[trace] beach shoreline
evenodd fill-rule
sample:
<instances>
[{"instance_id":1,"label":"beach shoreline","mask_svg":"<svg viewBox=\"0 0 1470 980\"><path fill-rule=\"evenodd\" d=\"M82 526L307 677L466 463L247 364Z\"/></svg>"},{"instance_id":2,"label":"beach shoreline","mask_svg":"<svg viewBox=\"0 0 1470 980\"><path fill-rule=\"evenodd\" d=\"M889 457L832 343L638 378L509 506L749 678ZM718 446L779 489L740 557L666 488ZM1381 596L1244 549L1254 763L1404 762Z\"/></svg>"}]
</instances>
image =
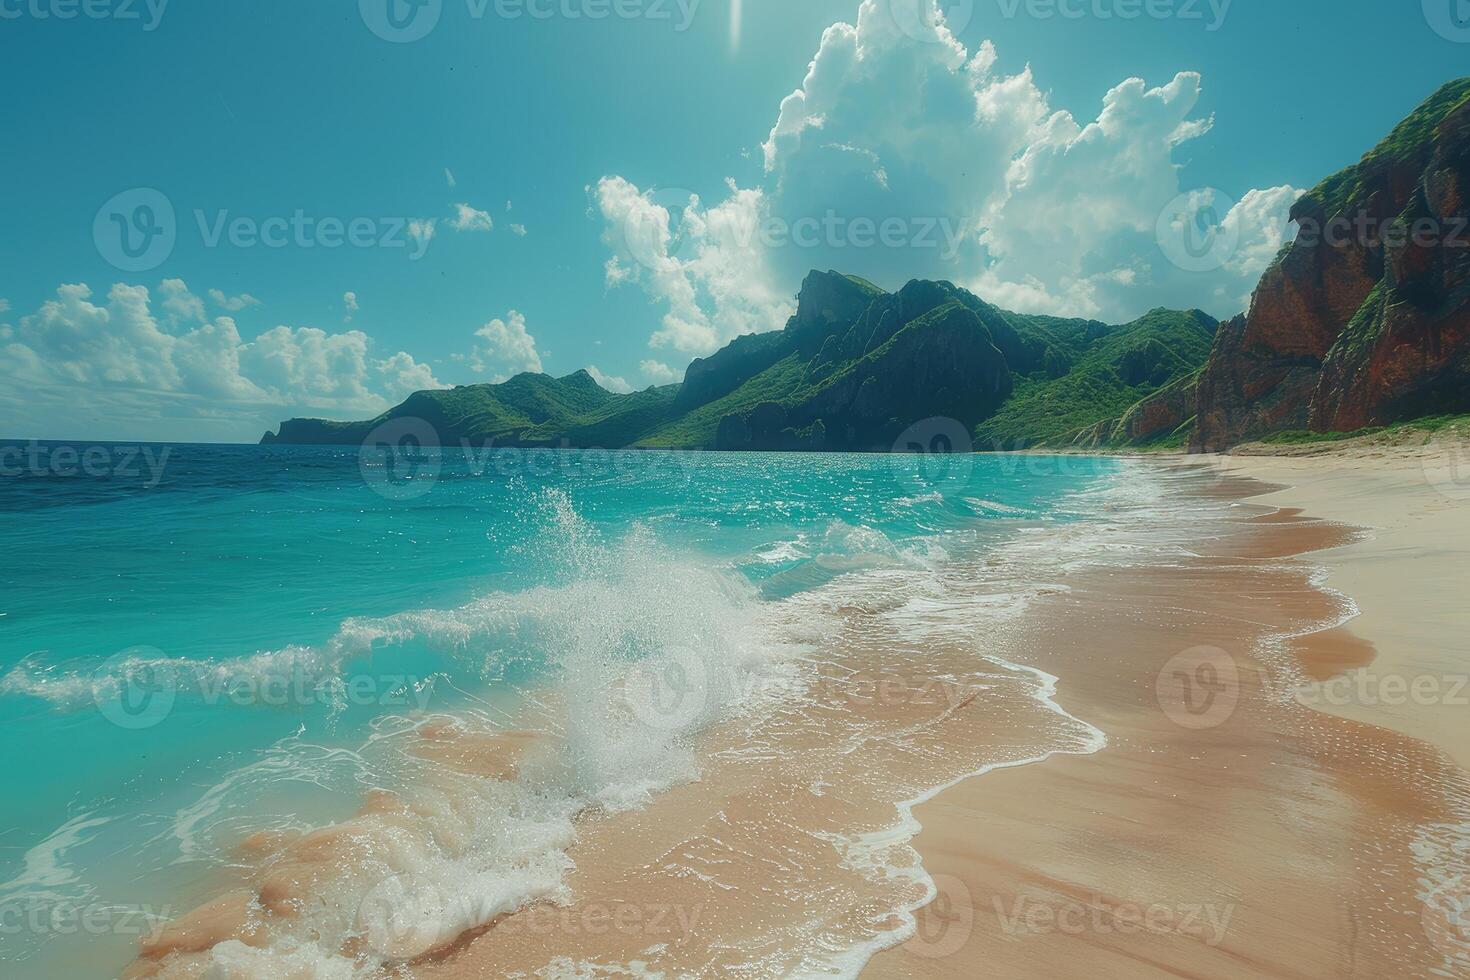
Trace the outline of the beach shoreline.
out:
<instances>
[{"instance_id":1,"label":"beach shoreline","mask_svg":"<svg viewBox=\"0 0 1470 980\"><path fill-rule=\"evenodd\" d=\"M1362 703L1322 712L1301 697L1379 661L1374 642L1354 633L1363 608L1329 560L1393 546L1392 528L1361 529L1352 512L1289 498L1314 485L1311 472L1265 474L1228 458L1135 459L1074 503L1093 518L1075 523L1018 520L1002 547L946 564L939 578L920 578L902 564L781 604L785 635L811 637L811 649L785 666L766 709L732 717L700 737L698 779L662 792L645 807L579 814L564 880L541 901L488 917L446 882L427 901L479 926L463 930L391 915L340 954L350 959L383 950L421 980L507 975L962 977L995 976L1470 977L1470 947L1448 917L1470 890L1470 780L1439 744L1454 728ZM194 977L222 956L248 972L289 949L267 931L292 929L298 906L339 890L338 873L364 839L418 827L425 802L377 794L352 823L312 833L244 870L245 889L176 923L128 970L128 977ZM535 747L434 725L422 750L453 770L514 780ZM1404 514L1441 515L1399 469ZM1350 467L1335 467L1327 496L1359 483ZM402 885L417 906L424 880ZM1358 506L1380 507L1378 491Z\"/></svg>"},{"instance_id":2,"label":"beach shoreline","mask_svg":"<svg viewBox=\"0 0 1470 980\"><path fill-rule=\"evenodd\" d=\"M1459 478L1457 448L1346 447L1309 456L1155 457L1147 466L1199 468L1201 493L1231 498L1247 525L1244 542L1215 551L1217 569L1196 583L1213 591L1114 580L1104 588L1192 613L1158 615L1134 634L1140 667L1152 663L1159 679L1153 700L1087 660L1078 637L1062 629L1032 663L1061 677L1058 700L1071 713L1102 728L1112 745L1097 757L1060 759L959 784L914 810L923 830L913 843L939 892L908 943L873 957L864 977L963 977L975 965L996 976L1398 976L1470 976L1467 936L1451 916L1466 895L1463 865L1444 862L1466 852L1467 711L1454 696L1465 685L1466 665L1455 649L1466 623L1453 589L1467 578L1470 482ZM1240 703L1228 718L1196 730L1164 720L1166 664L1198 647L1227 651ZM1313 594L1331 614L1284 628L1279 612ZM1087 614L1096 629L1131 627L1096 606ZM1217 931L1178 927L1185 910L1206 923L1213 908ZM1250 568L1256 581L1241 581L1228 570L1232 562Z\"/></svg>"},{"instance_id":3,"label":"beach shoreline","mask_svg":"<svg viewBox=\"0 0 1470 980\"><path fill-rule=\"evenodd\" d=\"M1432 743L1466 769L1470 769L1470 689L1461 680L1470 668L1464 641L1470 615L1464 606L1463 584L1470 581L1470 468L1459 476L1459 448L1436 446L1375 450L1356 449L1312 455L1260 455L1215 457L1222 469L1280 487L1254 499L1263 503L1362 528L1366 533L1359 540L1311 556L1326 571L1325 585L1351 597L1358 610L1348 627L1352 636L1371 646L1371 661L1349 671L1336 696L1325 697L1314 706L1350 719L1389 728Z\"/></svg>"}]
</instances>

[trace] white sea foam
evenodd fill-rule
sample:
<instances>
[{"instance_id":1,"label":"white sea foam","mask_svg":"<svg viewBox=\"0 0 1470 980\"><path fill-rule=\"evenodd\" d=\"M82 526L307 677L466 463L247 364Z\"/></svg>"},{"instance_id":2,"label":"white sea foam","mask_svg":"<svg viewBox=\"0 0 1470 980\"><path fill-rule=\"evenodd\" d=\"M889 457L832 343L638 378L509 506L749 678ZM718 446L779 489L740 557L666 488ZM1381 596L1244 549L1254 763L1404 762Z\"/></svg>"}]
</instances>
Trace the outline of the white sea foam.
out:
<instances>
[{"instance_id":1,"label":"white sea foam","mask_svg":"<svg viewBox=\"0 0 1470 980\"><path fill-rule=\"evenodd\" d=\"M42 902L80 902L90 897L91 893L70 853L93 839L97 830L110 822L110 818L88 813L77 814L55 830L44 840L28 850L24 858L24 870L15 878L0 884L0 903L16 906Z\"/></svg>"},{"instance_id":2,"label":"white sea foam","mask_svg":"<svg viewBox=\"0 0 1470 980\"><path fill-rule=\"evenodd\" d=\"M791 540L778 542L756 552L755 557L761 562L767 564L784 564L801 560L810 556L806 547L808 538L803 534Z\"/></svg>"},{"instance_id":3,"label":"white sea foam","mask_svg":"<svg viewBox=\"0 0 1470 980\"><path fill-rule=\"evenodd\" d=\"M977 513L983 515L989 513L1011 516L1032 516L1035 512L1027 509L1008 505L983 499L966 497L965 502Z\"/></svg>"},{"instance_id":4,"label":"white sea foam","mask_svg":"<svg viewBox=\"0 0 1470 980\"><path fill-rule=\"evenodd\" d=\"M578 815L592 806L610 811L642 806L660 792L699 775L691 738L711 723L751 708L750 697L783 688L757 679L799 648L777 640L754 589L742 579L686 561L659 545L646 528L636 528L619 542L603 542L560 493L548 492L544 501L558 530L547 555L563 569L561 582L514 593L489 595L453 610L423 610L345 623L329 647L334 651L363 650L379 656L384 644L413 642L439 648L486 668L520 652L536 651L552 668L546 697L564 704L557 732L512 779L497 780L435 770L410 752L417 726L390 726L354 753L288 740L253 765L234 771L177 815L175 825L181 853L219 852L240 830L237 802L252 799L280 780L323 781L338 789L345 781L368 778L410 800L423 823L410 833L367 820L360 865L341 875L264 951L227 943L211 952L213 966L231 976L280 976L317 956L327 977L344 964L334 953L351 936L366 936L378 963L409 959L533 900L560 900Z\"/></svg>"},{"instance_id":5,"label":"white sea foam","mask_svg":"<svg viewBox=\"0 0 1470 980\"><path fill-rule=\"evenodd\" d=\"M932 492L897 498L895 504L906 507L912 507L927 503L942 503L945 499L943 494L937 490Z\"/></svg>"},{"instance_id":6,"label":"white sea foam","mask_svg":"<svg viewBox=\"0 0 1470 980\"><path fill-rule=\"evenodd\" d=\"M1057 700L1058 678L1036 668L1020 665L989 655L983 658L1005 670L1033 679L1027 686L1030 696L1062 719L1062 729L1054 737L1054 744L1032 755L1012 760L988 764L898 804L899 818L893 826L878 832L834 840L848 866L881 880L909 882L922 891L922 898L897 911L897 925L854 948L817 959L817 967L801 975L856 980L873 956L905 942L918 933L917 913L938 897L938 886L912 843L923 829L913 810L964 782L997 771L1041 763L1057 755L1090 755L1101 751L1109 744L1104 731L1068 713Z\"/></svg>"}]
</instances>

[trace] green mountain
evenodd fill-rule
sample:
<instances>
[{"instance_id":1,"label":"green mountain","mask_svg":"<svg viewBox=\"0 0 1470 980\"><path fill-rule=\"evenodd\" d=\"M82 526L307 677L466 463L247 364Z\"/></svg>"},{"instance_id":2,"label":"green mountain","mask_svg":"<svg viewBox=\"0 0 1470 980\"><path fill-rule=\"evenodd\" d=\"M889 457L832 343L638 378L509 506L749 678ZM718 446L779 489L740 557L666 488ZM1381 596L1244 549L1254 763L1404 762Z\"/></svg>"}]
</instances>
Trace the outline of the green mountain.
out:
<instances>
[{"instance_id":1,"label":"green mountain","mask_svg":"<svg viewBox=\"0 0 1470 980\"><path fill-rule=\"evenodd\" d=\"M667 419L680 385L669 385L627 395L611 393L600 387L585 370L559 379L540 374L522 374L501 384L486 384L419 392L377 419L359 422L337 422L297 418L283 423L278 434L267 433L263 444L312 444L359 445L379 426L398 419L418 419L428 423L447 446L466 442L472 445L616 447L630 445L643 433Z\"/></svg>"},{"instance_id":2,"label":"green mountain","mask_svg":"<svg viewBox=\"0 0 1470 980\"><path fill-rule=\"evenodd\" d=\"M376 427L397 419L419 419L431 425L445 444L746 450L884 451L913 423L933 418L955 419L976 435L980 449L1144 441L1172 434L1193 412L1151 427L1123 424L1159 396L1194 378L1208 353L1217 323L1202 313L1156 310L1136 322L1115 327L1094 321L1017 314L998 309L952 283L914 281L892 294L856 277L813 271L802 285L795 314L782 331L741 337L714 355L691 364L683 383L630 394L607 393L584 371L559 379L529 373L500 384L421 392L377 419L355 423L291 420L264 441L289 444L361 444Z\"/></svg>"},{"instance_id":3,"label":"green mountain","mask_svg":"<svg viewBox=\"0 0 1470 980\"><path fill-rule=\"evenodd\" d=\"M1294 206L1300 234L1281 251L1256 290L1249 313L1221 325L1201 312L1158 310L1124 325L1007 312L948 282L912 281L893 294L855 277L813 271L802 285L795 314L781 331L745 336L690 366L683 383L630 394L607 393L584 371L560 379L526 374L504 383L418 393L378 419L355 423L292 419L264 442L359 445L380 425L398 419L422 419L446 444L759 450L889 450L909 426L930 419L955 419L972 433L977 449L1152 446L1216 450L1283 431L1337 434L1470 408L1470 79L1460 79L1434 94L1361 161L1324 181Z\"/></svg>"}]
</instances>

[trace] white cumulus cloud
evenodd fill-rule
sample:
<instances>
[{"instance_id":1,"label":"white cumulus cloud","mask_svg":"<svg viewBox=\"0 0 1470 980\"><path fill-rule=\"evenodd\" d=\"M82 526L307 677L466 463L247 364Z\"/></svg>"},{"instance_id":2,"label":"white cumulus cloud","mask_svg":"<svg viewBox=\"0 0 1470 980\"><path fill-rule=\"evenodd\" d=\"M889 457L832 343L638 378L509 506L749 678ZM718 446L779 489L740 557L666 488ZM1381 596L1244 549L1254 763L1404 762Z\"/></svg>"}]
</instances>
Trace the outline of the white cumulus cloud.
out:
<instances>
[{"instance_id":1,"label":"white cumulus cloud","mask_svg":"<svg viewBox=\"0 0 1470 980\"><path fill-rule=\"evenodd\" d=\"M232 313L240 312L249 307L261 305L261 300L248 293L243 293L235 296L231 296L218 289L209 289L208 294L210 301L220 308Z\"/></svg>"},{"instance_id":2,"label":"white cumulus cloud","mask_svg":"<svg viewBox=\"0 0 1470 980\"><path fill-rule=\"evenodd\" d=\"M668 365L654 359L647 359L640 362L640 370L646 379L657 385L664 385L680 381L680 375Z\"/></svg>"},{"instance_id":3,"label":"white cumulus cloud","mask_svg":"<svg viewBox=\"0 0 1470 980\"><path fill-rule=\"evenodd\" d=\"M359 331L332 334L317 328L278 326L247 342L230 316L207 319L202 301L179 279L162 282L155 298L145 286L116 283L100 303L86 284L63 285L33 313L24 316L0 348L0 371L13 382L0 399L21 423L45 431L97 434L97 426L137 426L138 437L166 438L181 426L194 437L200 424L218 426L218 438L258 438L263 419L308 412L351 418L375 415L416 389L441 387L429 369L401 350L384 359L374 355L372 340Z\"/></svg>"},{"instance_id":4,"label":"white cumulus cloud","mask_svg":"<svg viewBox=\"0 0 1470 980\"><path fill-rule=\"evenodd\" d=\"M1207 216L1238 245L1210 269L1189 271L1172 262L1158 241L1157 222L1180 192L1180 149L1208 132L1214 120L1198 113L1201 76L1185 71L1154 85L1133 77L1100 94L1097 112L1079 118L1054 104L1029 67L1006 74L990 41L970 51L947 31L934 0L919 0L925 14L899 29L888 2L863 0L855 24L837 23L827 28L800 86L782 101L762 149L766 175L760 187L729 185L718 203L640 188L618 175L601 179L594 194L611 255L605 273L609 288L638 282L666 311L650 345L698 356L738 334L781 327L786 303L807 270L832 268L862 275L892 289L911 277L951 279L1006 307L1122 321L1158 305L1199 306L1221 316L1242 310L1256 280L1288 231L1285 212L1299 192L1287 186L1247 192L1235 206ZM912 37L916 28L930 32L926 43Z\"/></svg>"},{"instance_id":5,"label":"white cumulus cloud","mask_svg":"<svg viewBox=\"0 0 1470 980\"><path fill-rule=\"evenodd\" d=\"M614 393L626 394L634 391L633 386L622 377L607 375L594 365L588 365L587 371L602 388Z\"/></svg>"},{"instance_id":6,"label":"white cumulus cloud","mask_svg":"<svg viewBox=\"0 0 1470 980\"><path fill-rule=\"evenodd\" d=\"M792 311L791 298L768 266L769 252L761 247L757 228L765 208L764 193L727 184L729 195L719 206L707 207L690 192L645 192L622 177L605 177L595 187L595 202L606 222L603 239L613 253L605 269L608 286L638 281L650 295L668 308L650 344L693 356L711 353L738 335L779 328Z\"/></svg>"},{"instance_id":7,"label":"white cumulus cloud","mask_svg":"<svg viewBox=\"0 0 1470 980\"><path fill-rule=\"evenodd\" d=\"M494 383L500 383L519 373L543 373L543 368L534 337L528 332L526 319L519 311L511 310L505 317L493 319L475 331L475 343L468 358L471 368L480 373L492 373Z\"/></svg>"}]
</instances>

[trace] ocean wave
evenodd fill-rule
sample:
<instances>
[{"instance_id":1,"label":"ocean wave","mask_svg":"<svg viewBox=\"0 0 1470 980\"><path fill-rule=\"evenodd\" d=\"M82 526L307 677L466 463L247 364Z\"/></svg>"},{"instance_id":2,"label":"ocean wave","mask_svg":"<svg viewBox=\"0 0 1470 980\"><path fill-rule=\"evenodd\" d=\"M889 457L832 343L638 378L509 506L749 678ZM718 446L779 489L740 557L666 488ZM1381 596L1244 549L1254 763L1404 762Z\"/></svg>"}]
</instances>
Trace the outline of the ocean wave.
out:
<instances>
[{"instance_id":1,"label":"ocean wave","mask_svg":"<svg viewBox=\"0 0 1470 980\"><path fill-rule=\"evenodd\" d=\"M332 750L296 737L224 779L179 813L174 825L181 854L220 856L232 842L266 852L247 856L264 906L294 910L272 918L270 941L258 949L225 939L211 947L207 964L229 976L276 978L309 963L317 976L365 976L384 964L408 961L531 901L560 899L579 814L641 807L670 787L699 777L692 737L716 721L753 709L753 698L780 688L754 679L801 650L777 636L756 591L743 577L688 561L659 544L645 526L609 543L578 515L565 494L550 490L541 497L556 532L546 540L546 556L560 571L560 582L518 592L490 594L453 610L422 610L344 623L319 662L412 642L451 652L468 666L486 669L532 651L548 665L548 684L528 693L517 721L531 720L524 733L491 714L422 718L386 726L355 751ZM249 802L284 780L321 780L337 791L363 780L367 801L358 815L315 831L297 827ZM270 833L247 835L243 811ZM347 947L362 950L353 960L340 955Z\"/></svg>"},{"instance_id":2,"label":"ocean wave","mask_svg":"<svg viewBox=\"0 0 1470 980\"><path fill-rule=\"evenodd\" d=\"M983 516L989 514L997 514L1014 517L1033 516L1037 513L1030 509L1008 505L979 498L967 497L963 501L978 514Z\"/></svg>"}]
</instances>

